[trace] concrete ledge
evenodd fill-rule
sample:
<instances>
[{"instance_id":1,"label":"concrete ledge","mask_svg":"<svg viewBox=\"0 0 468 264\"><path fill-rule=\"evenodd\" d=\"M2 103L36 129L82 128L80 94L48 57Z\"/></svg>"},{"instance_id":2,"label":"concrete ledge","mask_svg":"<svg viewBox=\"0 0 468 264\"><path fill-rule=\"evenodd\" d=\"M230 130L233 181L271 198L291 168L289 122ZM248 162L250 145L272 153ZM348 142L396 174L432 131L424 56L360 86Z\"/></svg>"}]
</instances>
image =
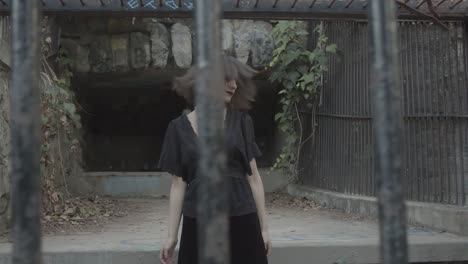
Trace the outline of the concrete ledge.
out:
<instances>
[{"instance_id":1,"label":"concrete ledge","mask_svg":"<svg viewBox=\"0 0 468 264\"><path fill-rule=\"evenodd\" d=\"M365 241L348 241L344 242L338 241L330 243L324 242L285 243L273 241L273 252L269 259L269 264L299 264L312 263L317 264L344 263L348 264L355 263L380 263L378 240L367 240ZM52 249L45 246L44 253L44 263L53 264L86 264L90 263L103 264L150 264L159 263L159 253L158 249L162 246L162 241L148 241L147 244L136 247L126 248L122 248L102 245L101 248L90 249L65 247L57 249ZM464 261L468 260L468 241L444 241L436 240L418 239L418 241L410 241L409 248L409 259L412 263L435 262L443 262ZM11 250L0 250L0 264L7 264L11 263ZM177 249L174 253L174 263L177 263Z\"/></svg>"},{"instance_id":2,"label":"concrete ledge","mask_svg":"<svg viewBox=\"0 0 468 264\"><path fill-rule=\"evenodd\" d=\"M406 202L408 223L433 229L468 236L468 207L463 207L432 203L412 202ZM323 190L301 185L292 184L287 187L288 194L299 197L304 197L317 203L322 206L330 208L338 209L347 213L373 217L378 219L377 201L375 197L356 196Z\"/></svg>"},{"instance_id":3,"label":"concrete ledge","mask_svg":"<svg viewBox=\"0 0 468 264\"><path fill-rule=\"evenodd\" d=\"M86 172L80 180L74 179L73 185L76 193L93 194L102 196L123 197L156 197L169 196L171 181L171 175L165 172ZM270 193L286 187L288 183L287 177L280 173L276 172L270 172L270 168L263 168L259 170L263 180L265 192Z\"/></svg>"},{"instance_id":4,"label":"concrete ledge","mask_svg":"<svg viewBox=\"0 0 468 264\"><path fill-rule=\"evenodd\" d=\"M168 196L169 194L171 183L171 177L168 173L160 172L85 172L83 178L91 189L91 193L102 196L123 197L157 197Z\"/></svg>"}]
</instances>

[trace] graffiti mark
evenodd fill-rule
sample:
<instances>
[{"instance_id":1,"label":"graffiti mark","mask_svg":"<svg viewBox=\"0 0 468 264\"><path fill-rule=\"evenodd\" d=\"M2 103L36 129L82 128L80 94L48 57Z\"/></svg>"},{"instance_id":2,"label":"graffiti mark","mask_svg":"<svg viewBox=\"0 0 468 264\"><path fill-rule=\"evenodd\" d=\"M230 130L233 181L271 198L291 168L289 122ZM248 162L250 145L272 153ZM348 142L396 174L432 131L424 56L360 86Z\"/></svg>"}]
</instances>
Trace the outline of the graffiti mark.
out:
<instances>
[{"instance_id":1,"label":"graffiti mark","mask_svg":"<svg viewBox=\"0 0 468 264\"><path fill-rule=\"evenodd\" d=\"M185 2L184 5L187 9L192 10L194 6L193 2Z\"/></svg>"},{"instance_id":2,"label":"graffiti mark","mask_svg":"<svg viewBox=\"0 0 468 264\"><path fill-rule=\"evenodd\" d=\"M139 5L139 4L138 0L128 0L128 1L127 3L130 8L134 9L138 7Z\"/></svg>"},{"instance_id":3,"label":"graffiti mark","mask_svg":"<svg viewBox=\"0 0 468 264\"><path fill-rule=\"evenodd\" d=\"M250 7L250 0L241 0L239 4L239 7L244 8L248 7L249 5Z\"/></svg>"},{"instance_id":4,"label":"graffiti mark","mask_svg":"<svg viewBox=\"0 0 468 264\"><path fill-rule=\"evenodd\" d=\"M178 6L176 2L175 4L175 0L166 0L165 3L167 6L174 10L179 8L179 6Z\"/></svg>"},{"instance_id":5,"label":"graffiti mark","mask_svg":"<svg viewBox=\"0 0 468 264\"><path fill-rule=\"evenodd\" d=\"M146 8L147 7L151 7L153 9L157 9L156 5L155 4L155 0L151 0L143 6Z\"/></svg>"}]
</instances>

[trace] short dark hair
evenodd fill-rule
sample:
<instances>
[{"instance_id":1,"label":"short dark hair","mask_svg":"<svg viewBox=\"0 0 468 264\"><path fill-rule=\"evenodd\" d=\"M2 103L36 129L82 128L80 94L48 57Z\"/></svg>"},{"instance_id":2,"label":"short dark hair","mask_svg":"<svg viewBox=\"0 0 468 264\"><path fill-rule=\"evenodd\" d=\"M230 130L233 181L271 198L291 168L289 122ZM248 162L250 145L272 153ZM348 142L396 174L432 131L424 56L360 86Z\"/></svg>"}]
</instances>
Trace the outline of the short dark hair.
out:
<instances>
[{"instance_id":1,"label":"short dark hair","mask_svg":"<svg viewBox=\"0 0 468 264\"><path fill-rule=\"evenodd\" d=\"M225 80L228 81L235 80L237 85L237 89L231 100L230 107L231 108L239 110L246 110L250 109L256 94L256 87L252 79L257 72L247 65L242 63L234 57L223 54L222 59ZM188 70L186 74L174 79L173 89L176 93L185 98L190 107L193 107L195 102L195 96L194 87L196 82L197 70L196 64Z\"/></svg>"}]
</instances>

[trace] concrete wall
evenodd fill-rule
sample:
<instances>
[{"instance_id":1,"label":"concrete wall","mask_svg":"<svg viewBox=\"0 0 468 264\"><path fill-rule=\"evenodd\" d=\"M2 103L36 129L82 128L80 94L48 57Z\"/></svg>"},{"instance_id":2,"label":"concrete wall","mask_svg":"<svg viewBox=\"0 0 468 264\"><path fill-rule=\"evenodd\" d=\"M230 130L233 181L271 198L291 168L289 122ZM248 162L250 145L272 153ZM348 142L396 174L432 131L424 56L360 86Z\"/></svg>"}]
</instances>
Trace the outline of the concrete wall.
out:
<instances>
[{"instance_id":1,"label":"concrete wall","mask_svg":"<svg viewBox=\"0 0 468 264\"><path fill-rule=\"evenodd\" d=\"M455 206L439 204L416 202L406 201L407 215L407 219L408 223L433 229L463 235L468 235L468 207ZM301 197L311 200L324 207L336 209L343 211L347 213L373 217L378 218L377 200L373 197L357 196L343 194L300 185L290 184L287 189L289 194L294 196Z\"/></svg>"}]
</instances>

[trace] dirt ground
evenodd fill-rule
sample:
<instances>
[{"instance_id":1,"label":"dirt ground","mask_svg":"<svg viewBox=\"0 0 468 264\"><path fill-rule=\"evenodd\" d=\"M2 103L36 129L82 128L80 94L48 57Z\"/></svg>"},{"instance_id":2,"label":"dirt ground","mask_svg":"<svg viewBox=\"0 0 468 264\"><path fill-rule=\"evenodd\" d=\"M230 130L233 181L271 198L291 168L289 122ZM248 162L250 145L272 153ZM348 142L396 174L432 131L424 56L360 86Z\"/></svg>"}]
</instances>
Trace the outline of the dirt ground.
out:
<instances>
[{"instance_id":1,"label":"dirt ground","mask_svg":"<svg viewBox=\"0 0 468 264\"><path fill-rule=\"evenodd\" d=\"M117 199L93 197L94 198L80 198L87 209L95 212L89 216L85 215L75 216L71 215L51 218L52 217L43 217L42 222L43 236L49 236L64 235L75 234L79 232L100 232L108 225L117 222L126 222L130 223L141 214L145 213L146 207L141 203L136 203L131 199ZM376 222L373 219L350 215L334 210L322 207L308 200L301 198L296 198L284 193L275 193L266 195L267 210L270 209L286 208L295 211L299 216L303 217L318 212L325 213L333 219L344 221L363 221ZM0 241L10 241L9 237L5 234L0 235ZM159 200L168 200L167 196L160 198L153 198Z\"/></svg>"}]
</instances>

